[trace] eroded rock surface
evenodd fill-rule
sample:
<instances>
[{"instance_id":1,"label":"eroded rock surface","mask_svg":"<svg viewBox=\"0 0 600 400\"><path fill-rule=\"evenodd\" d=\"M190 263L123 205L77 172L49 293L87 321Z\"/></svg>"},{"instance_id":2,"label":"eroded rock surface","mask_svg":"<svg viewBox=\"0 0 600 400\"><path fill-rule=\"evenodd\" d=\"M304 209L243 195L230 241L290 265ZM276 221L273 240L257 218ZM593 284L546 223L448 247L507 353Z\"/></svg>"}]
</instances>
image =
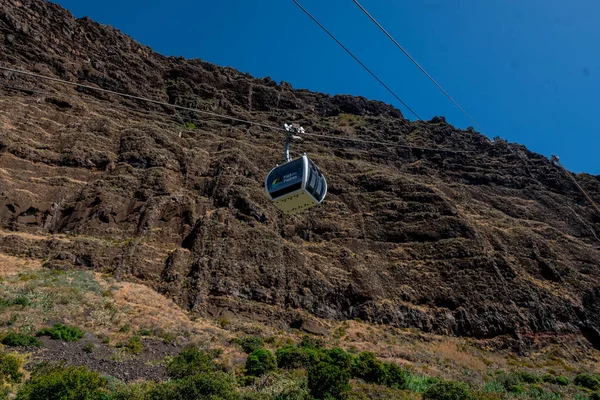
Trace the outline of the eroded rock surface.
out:
<instances>
[{"instance_id":1,"label":"eroded rock surface","mask_svg":"<svg viewBox=\"0 0 600 400\"><path fill-rule=\"evenodd\" d=\"M391 105L350 96L331 96L292 88L289 84L260 79L201 61L161 56L118 31L85 18L77 19L59 6L39 0L0 0L0 64L71 81L273 125L297 121L310 132L398 143L404 145L469 151L473 153L442 152L310 138L294 149L308 152L327 175L331 190L322 206L292 217L279 214L263 193L263 177L281 157L281 135L270 130L172 109L5 72L0 73L0 251L47 259L47 268L81 267L111 273L123 279L139 280L163 291L185 307L203 314L244 316L264 321L319 327L298 317L301 311L323 318L363 320L445 334L486 338L535 334L582 334L600 348L600 218L569 179L544 157L516 144L490 140L471 129L458 130L439 117L427 122L411 122ZM600 177L581 174L575 178L600 203Z\"/></svg>"}]
</instances>

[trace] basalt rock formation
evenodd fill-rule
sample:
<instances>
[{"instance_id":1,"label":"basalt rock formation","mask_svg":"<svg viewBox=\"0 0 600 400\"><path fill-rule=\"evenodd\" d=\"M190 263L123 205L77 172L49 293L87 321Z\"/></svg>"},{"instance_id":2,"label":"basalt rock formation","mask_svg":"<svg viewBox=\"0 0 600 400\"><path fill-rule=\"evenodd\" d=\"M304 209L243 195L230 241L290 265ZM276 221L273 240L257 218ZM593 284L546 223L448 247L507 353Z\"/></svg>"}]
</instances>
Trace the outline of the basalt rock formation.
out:
<instances>
[{"instance_id":1,"label":"basalt rock formation","mask_svg":"<svg viewBox=\"0 0 600 400\"><path fill-rule=\"evenodd\" d=\"M47 268L88 268L147 284L170 296L185 308L206 315L249 318L319 331L312 318L362 320L444 334L483 338L581 334L600 348L600 218L566 174L544 157L516 144L489 139L472 129L458 130L439 116L427 122L411 122L391 105L358 97L314 93L198 60L161 56L113 28L73 16L61 7L42 0L0 0L0 65L270 125L298 122L310 133L392 142L396 147L309 136L293 150L306 151L328 177L330 191L323 205L294 216L282 216L264 195L263 181L270 168L282 159L282 134L263 128L7 72L0 73L0 252L47 259ZM574 178L600 203L600 177L582 174ZM427 148L461 151L434 151Z\"/></svg>"}]
</instances>

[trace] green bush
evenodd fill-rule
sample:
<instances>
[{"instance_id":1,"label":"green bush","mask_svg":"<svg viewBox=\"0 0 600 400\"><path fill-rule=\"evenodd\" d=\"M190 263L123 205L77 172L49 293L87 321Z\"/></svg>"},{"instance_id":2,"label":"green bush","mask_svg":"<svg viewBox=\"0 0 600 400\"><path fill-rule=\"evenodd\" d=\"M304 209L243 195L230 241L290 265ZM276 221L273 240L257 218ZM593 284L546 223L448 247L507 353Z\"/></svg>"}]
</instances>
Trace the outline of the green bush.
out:
<instances>
[{"instance_id":1,"label":"green bush","mask_svg":"<svg viewBox=\"0 0 600 400\"><path fill-rule=\"evenodd\" d=\"M507 392L512 393L522 393L523 389L521 385L521 381L518 375L514 374L501 374L498 378L498 382L504 387Z\"/></svg>"},{"instance_id":2,"label":"green bush","mask_svg":"<svg viewBox=\"0 0 600 400\"><path fill-rule=\"evenodd\" d=\"M560 376L554 377L553 375L549 374L544 374L541 378L543 382L560 385L563 386L567 386L571 383L570 382L568 378L564 376Z\"/></svg>"},{"instance_id":3,"label":"green bush","mask_svg":"<svg viewBox=\"0 0 600 400\"><path fill-rule=\"evenodd\" d=\"M93 352L95 350L96 346L94 343L87 343L83 348L84 352L88 353L88 354Z\"/></svg>"},{"instance_id":4,"label":"green bush","mask_svg":"<svg viewBox=\"0 0 600 400\"><path fill-rule=\"evenodd\" d=\"M9 397L11 392L9 388L5 386L0 386L0 400L8 400L11 398Z\"/></svg>"},{"instance_id":5,"label":"green bush","mask_svg":"<svg viewBox=\"0 0 600 400\"><path fill-rule=\"evenodd\" d=\"M542 380L541 379L538 375L525 371L520 371L516 373L516 374L518 378L521 382L532 384L538 383Z\"/></svg>"},{"instance_id":6,"label":"green bush","mask_svg":"<svg viewBox=\"0 0 600 400\"><path fill-rule=\"evenodd\" d=\"M167 365L167 372L170 377L175 379L189 377L201 373L212 372L217 370L218 366L215 364L213 356L197 348L193 347L191 348L185 349L177 356L172 359Z\"/></svg>"},{"instance_id":7,"label":"green bush","mask_svg":"<svg viewBox=\"0 0 600 400\"><path fill-rule=\"evenodd\" d=\"M598 392L594 393L593 393L589 396L589 400L600 400L600 393Z\"/></svg>"},{"instance_id":8,"label":"green bush","mask_svg":"<svg viewBox=\"0 0 600 400\"><path fill-rule=\"evenodd\" d=\"M84 331L76 327L72 327L61 324L56 324L51 328L47 328L43 329L38 332L37 336L48 336L54 340L61 340L67 342L71 342L76 341L80 339L85 335Z\"/></svg>"},{"instance_id":9,"label":"green bush","mask_svg":"<svg viewBox=\"0 0 600 400\"><path fill-rule=\"evenodd\" d=\"M13 302L14 305L27 306L28 306L31 304L29 299L26 297L24 297L20 296L22 297L17 297Z\"/></svg>"},{"instance_id":10,"label":"green bush","mask_svg":"<svg viewBox=\"0 0 600 400\"><path fill-rule=\"evenodd\" d=\"M248 357L246 361L246 371L247 375L254 376L261 376L268 372L277 369L277 362L275 357L272 352L266 349L257 349L251 353Z\"/></svg>"},{"instance_id":11,"label":"green bush","mask_svg":"<svg viewBox=\"0 0 600 400\"><path fill-rule=\"evenodd\" d=\"M10 332L2 339L1 343L7 346L14 347L42 347L43 345L41 341L37 338L30 335L20 334Z\"/></svg>"},{"instance_id":12,"label":"green bush","mask_svg":"<svg viewBox=\"0 0 600 400\"><path fill-rule=\"evenodd\" d=\"M325 354L328 362L337 366L343 369L350 370L354 362L355 357L351 354L340 348L334 348L326 351Z\"/></svg>"},{"instance_id":13,"label":"green bush","mask_svg":"<svg viewBox=\"0 0 600 400\"><path fill-rule=\"evenodd\" d=\"M285 346L285 347L278 349L276 352L277 363L279 368L289 369L308 368L313 365L317 364L317 363L326 359L326 356L322 350L314 348L306 347Z\"/></svg>"},{"instance_id":14,"label":"green bush","mask_svg":"<svg viewBox=\"0 0 600 400\"><path fill-rule=\"evenodd\" d=\"M427 389L423 395L423 400L473 400L474 398L465 384L456 382L440 382Z\"/></svg>"},{"instance_id":15,"label":"green bush","mask_svg":"<svg viewBox=\"0 0 600 400\"><path fill-rule=\"evenodd\" d=\"M0 298L0 307L9 307L15 305L24 306L28 306L32 303L30 301L27 297L21 296L11 300L7 300L3 298Z\"/></svg>"},{"instance_id":16,"label":"green bush","mask_svg":"<svg viewBox=\"0 0 600 400\"><path fill-rule=\"evenodd\" d=\"M553 375L549 374L544 374L541 379L542 379L543 382L550 383L554 383L555 381L555 377Z\"/></svg>"},{"instance_id":17,"label":"green bush","mask_svg":"<svg viewBox=\"0 0 600 400\"><path fill-rule=\"evenodd\" d=\"M363 380L368 383L374 383L382 385L386 383L387 379L387 371L382 361L378 360L375 354L371 352L363 352L355 359L352 371L352 375Z\"/></svg>"},{"instance_id":18,"label":"green bush","mask_svg":"<svg viewBox=\"0 0 600 400\"><path fill-rule=\"evenodd\" d=\"M186 122L184 126L186 128L184 129L190 130L194 130L196 129L196 125L194 123L190 122Z\"/></svg>"},{"instance_id":19,"label":"green bush","mask_svg":"<svg viewBox=\"0 0 600 400\"><path fill-rule=\"evenodd\" d=\"M402 389L406 388L410 376L409 372L404 369L398 365L393 363L383 363L386 370L386 378L385 385L392 388L397 389Z\"/></svg>"},{"instance_id":20,"label":"green bush","mask_svg":"<svg viewBox=\"0 0 600 400\"><path fill-rule=\"evenodd\" d=\"M574 380L574 384L580 387L586 388L595 391L600 390L600 377L595 374L589 374L583 373L577 375Z\"/></svg>"},{"instance_id":21,"label":"green bush","mask_svg":"<svg viewBox=\"0 0 600 400\"><path fill-rule=\"evenodd\" d=\"M211 373L200 374L184 379L156 385L150 392L147 397L148 400L186 400L190 399L199 400L240 400L241 398L236 389L235 384L235 379L233 376L223 372L213 372Z\"/></svg>"},{"instance_id":22,"label":"green bush","mask_svg":"<svg viewBox=\"0 0 600 400\"><path fill-rule=\"evenodd\" d=\"M564 376L560 375L555 378L555 383L562 386L568 386L570 383L570 379Z\"/></svg>"},{"instance_id":23,"label":"green bush","mask_svg":"<svg viewBox=\"0 0 600 400\"><path fill-rule=\"evenodd\" d=\"M106 386L106 380L101 377L95 372L90 372L86 367L63 367L47 366L39 369L33 375L21 388L17 393L16 400L92 400L99 399L104 387Z\"/></svg>"},{"instance_id":24,"label":"green bush","mask_svg":"<svg viewBox=\"0 0 600 400\"><path fill-rule=\"evenodd\" d=\"M348 371L336 365L323 362L322 361L309 369L308 374L308 385L311 395L317 399L341 399L344 394L350 390L349 379L350 379L350 375Z\"/></svg>"},{"instance_id":25,"label":"green bush","mask_svg":"<svg viewBox=\"0 0 600 400\"><path fill-rule=\"evenodd\" d=\"M134 354L140 354L143 349L143 344L142 340L140 336L132 336L134 337L130 337L127 343L117 345L117 347L120 347L125 349L131 353Z\"/></svg>"},{"instance_id":26,"label":"green bush","mask_svg":"<svg viewBox=\"0 0 600 400\"><path fill-rule=\"evenodd\" d=\"M242 349L246 354L250 354L256 350L261 348L264 346L264 342L261 338L254 336L247 336L234 340Z\"/></svg>"},{"instance_id":27,"label":"green bush","mask_svg":"<svg viewBox=\"0 0 600 400\"><path fill-rule=\"evenodd\" d=\"M298 347L302 348L313 349L323 349L324 345L323 341L320 339L313 337L308 336L304 336L301 341L298 345Z\"/></svg>"},{"instance_id":28,"label":"green bush","mask_svg":"<svg viewBox=\"0 0 600 400\"><path fill-rule=\"evenodd\" d=\"M0 353L0 387L2 386L2 382L11 383L19 383L24 375L20 371L23 365L23 360L19 357L15 355L9 354L4 354Z\"/></svg>"}]
</instances>

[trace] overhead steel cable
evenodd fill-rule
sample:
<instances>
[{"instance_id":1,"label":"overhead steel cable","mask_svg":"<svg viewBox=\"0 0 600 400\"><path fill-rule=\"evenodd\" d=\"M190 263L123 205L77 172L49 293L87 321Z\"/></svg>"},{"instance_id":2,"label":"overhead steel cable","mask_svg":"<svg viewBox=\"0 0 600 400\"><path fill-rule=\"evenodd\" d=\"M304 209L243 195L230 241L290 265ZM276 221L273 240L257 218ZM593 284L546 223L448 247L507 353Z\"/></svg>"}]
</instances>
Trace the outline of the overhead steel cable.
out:
<instances>
[{"instance_id":1,"label":"overhead steel cable","mask_svg":"<svg viewBox=\"0 0 600 400\"><path fill-rule=\"evenodd\" d=\"M477 122L467 111L463 109L455 99L445 90L443 88L410 54L382 25L356 0L352 0L389 39L418 67L451 102L470 120L472 121L475 126L477 126L482 133L485 133L481 126Z\"/></svg>"},{"instance_id":2,"label":"overhead steel cable","mask_svg":"<svg viewBox=\"0 0 600 400\"><path fill-rule=\"evenodd\" d=\"M225 115L222 115L210 112L182 106L160 101L123 93L82 84L59 79L26 71L9 68L0 65L0 70L2 70L19 74L56 82L87 89L115 95L136 100L143 101L160 105L188 111L220 118L228 119L234 121L249 124L279 131L284 131L286 129L269 125L241 119Z\"/></svg>"},{"instance_id":3,"label":"overhead steel cable","mask_svg":"<svg viewBox=\"0 0 600 400\"><path fill-rule=\"evenodd\" d=\"M600 208L591 197L588 193L576 180L570 171L567 170L556 156L552 156L552 163L558 167L568 176L583 195L584 195L595 210L600 214Z\"/></svg>"},{"instance_id":4,"label":"overhead steel cable","mask_svg":"<svg viewBox=\"0 0 600 400\"><path fill-rule=\"evenodd\" d=\"M306 9L296 0L293 0L296 5L305 13L325 32L341 47L360 65L390 93L415 116L418 120L423 121L423 119L386 84L370 69L351 51L327 29Z\"/></svg>"},{"instance_id":5,"label":"overhead steel cable","mask_svg":"<svg viewBox=\"0 0 600 400\"><path fill-rule=\"evenodd\" d=\"M17 69L0 66L0 70L22 75L33 77L37 79L47 80L87 89L117 95L123 97L156 104L201 114L248 124L257 126L277 131L287 132L284 128L229 116L168 103L143 97L100 88L60 79ZM439 152L464 153L475 153L472 151L458 150L439 148L433 148L396 144L398 143L340 137L333 135L329 135L305 132L304 134L308 136L319 137L338 140L372 144L385 146ZM143 112L163 116L174 117L176 116L148 110L137 110L127 107L129 109L134 112ZM16 90L36 92L48 95L49 93L40 92L34 89L13 87L5 84L3 86L9 89ZM51 95L64 95L56 93Z\"/></svg>"}]
</instances>

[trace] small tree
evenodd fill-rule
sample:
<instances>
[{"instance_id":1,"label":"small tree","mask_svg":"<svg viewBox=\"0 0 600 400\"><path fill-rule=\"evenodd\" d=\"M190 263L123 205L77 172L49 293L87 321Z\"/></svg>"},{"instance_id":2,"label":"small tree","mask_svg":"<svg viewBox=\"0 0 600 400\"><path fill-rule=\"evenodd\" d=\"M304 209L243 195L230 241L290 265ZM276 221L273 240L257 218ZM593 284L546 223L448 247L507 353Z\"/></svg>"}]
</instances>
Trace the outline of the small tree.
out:
<instances>
[{"instance_id":1,"label":"small tree","mask_svg":"<svg viewBox=\"0 0 600 400\"><path fill-rule=\"evenodd\" d=\"M349 371L352 367L354 360L354 356L351 354L340 348L332 348L334 349L327 350L325 354L329 360L326 361L341 368Z\"/></svg>"},{"instance_id":2,"label":"small tree","mask_svg":"<svg viewBox=\"0 0 600 400\"><path fill-rule=\"evenodd\" d=\"M350 376L348 371L336 365L323 362L321 362L310 368L308 374L308 384L311 395L316 399L328 399L326 398L340 399L350 388L349 382Z\"/></svg>"},{"instance_id":3,"label":"small tree","mask_svg":"<svg viewBox=\"0 0 600 400\"><path fill-rule=\"evenodd\" d=\"M367 383L385 384L388 379L387 376L387 371L383 363L379 360L377 358L375 354L371 352L362 352L355 360L352 371L353 372L353 376L362 379Z\"/></svg>"},{"instance_id":4,"label":"small tree","mask_svg":"<svg viewBox=\"0 0 600 400\"><path fill-rule=\"evenodd\" d=\"M326 357L324 352L320 349L309 347L304 347L286 346L279 349L276 352L277 363L280 368L290 369L303 368L308 368L311 366L316 364L321 361L325 361Z\"/></svg>"},{"instance_id":5,"label":"small tree","mask_svg":"<svg viewBox=\"0 0 600 400\"><path fill-rule=\"evenodd\" d=\"M398 365L393 363L383 363L386 370L386 380L385 384L391 388L400 389L404 389L408 382L410 373Z\"/></svg>"},{"instance_id":6,"label":"small tree","mask_svg":"<svg viewBox=\"0 0 600 400\"><path fill-rule=\"evenodd\" d=\"M40 369L34 373L34 376L25 383L18 392L16 398L18 400L79 400L96 399L106 385L106 381L98 373L89 371L86 367L46 367Z\"/></svg>"},{"instance_id":7,"label":"small tree","mask_svg":"<svg viewBox=\"0 0 600 400\"><path fill-rule=\"evenodd\" d=\"M216 371L218 368L214 361L212 356L197 348L193 347L191 348L185 349L168 363L166 368L169 376L176 379L183 378L202 373Z\"/></svg>"},{"instance_id":8,"label":"small tree","mask_svg":"<svg viewBox=\"0 0 600 400\"><path fill-rule=\"evenodd\" d=\"M257 349L251 353L248 357L246 361L246 371L248 375L253 376L261 376L268 372L277 369L277 362L275 357L272 352L266 349Z\"/></svg>"},{"instance_id":9,"label":"small tree","mask_svg":"<svg viewBox=\"0 0 600 400\"><path fill-rule=\"evenodd\" d=\"M261 338L254 336L246 336L235 340L236 343L240 345L245 353L249 354L256 350L261 348L264 346L264 342Z\"/></svg>"}]
</instances>

